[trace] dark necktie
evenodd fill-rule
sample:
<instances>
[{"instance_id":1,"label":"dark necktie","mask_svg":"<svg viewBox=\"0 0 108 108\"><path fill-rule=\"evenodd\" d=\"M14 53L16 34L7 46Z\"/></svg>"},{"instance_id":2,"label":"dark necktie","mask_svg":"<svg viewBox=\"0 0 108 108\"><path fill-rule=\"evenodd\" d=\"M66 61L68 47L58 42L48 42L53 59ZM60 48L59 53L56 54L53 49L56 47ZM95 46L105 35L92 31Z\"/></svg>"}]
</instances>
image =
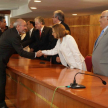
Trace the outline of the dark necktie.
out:
<instances>
[{"instance_id":1,"label":"dark necktie","mask_svg":"<svg viewBox=\"0 0 108 108\"><path fill-rule=\"evenodd\" d=\"M29 31L29 35L31 38L31 31Z\"/></svg>"},{"instance_id":2,"label":"dark necktie","mask_svg":"<svg viewBox=\"0 0 108 108\"><path fill-rule=\"evenodd\" d=\"M41 30L39 30L40 38L41 36Z\"/></svg>"}]
</instances>

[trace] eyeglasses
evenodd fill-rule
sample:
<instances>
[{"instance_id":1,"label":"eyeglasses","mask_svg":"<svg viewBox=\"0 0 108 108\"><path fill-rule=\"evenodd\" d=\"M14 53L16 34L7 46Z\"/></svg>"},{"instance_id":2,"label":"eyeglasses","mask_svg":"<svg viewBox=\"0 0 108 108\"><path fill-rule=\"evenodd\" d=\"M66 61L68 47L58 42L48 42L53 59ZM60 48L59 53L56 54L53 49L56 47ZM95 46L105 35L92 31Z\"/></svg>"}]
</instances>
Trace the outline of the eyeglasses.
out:
<instances>
[{"instance_id":1,"label":"eyeglasses","mask_svg":"<svg viewBox=\"0 0 108 108\"><path fill-rule=\"evenodd\" d=\"M100 16L100 20L101 19L104 17L108 17L108 16Z\"/></svg>"}]
</instances>

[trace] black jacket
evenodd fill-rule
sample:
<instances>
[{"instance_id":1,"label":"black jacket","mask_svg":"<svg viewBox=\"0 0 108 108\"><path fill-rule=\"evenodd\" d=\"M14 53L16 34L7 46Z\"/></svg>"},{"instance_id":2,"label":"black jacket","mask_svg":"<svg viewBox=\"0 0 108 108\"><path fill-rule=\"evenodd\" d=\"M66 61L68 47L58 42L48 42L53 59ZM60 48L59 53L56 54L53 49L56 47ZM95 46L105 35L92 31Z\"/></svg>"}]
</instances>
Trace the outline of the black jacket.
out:
<instances>
[{"instance_id":1,"label":"black jacket","mask_svg":"<svg viewBox=\"0 0 108 108\"><path fill-rule=\"evenodd\" d=\"M24 51L22 46L21 43L21 38L16 29L17 28L11 28L13 29L9 29L3 33L0 39L0 62L4 62L3 63L7 64L9 59L12 54L16 51L20 56L33 59L35 57L35 53L32 52L32 53Z\"/></svg>"},{"instance_id":2,"label":"black jacket","mask_svg":"<svg viewBox=\"0 0 108 108\"><path fill-rule=\"evenodd\" d=\"M42 29L41 37L38 29L37 31L36 29L35 34L32 38L33 42L34 41L31 46L33 47L30 47L34 49L34 51L43 50L52 49L52 48L51 44L54 38L52 35L52 28L44 26L43 31Z\"/></svg>"}]
</instances>

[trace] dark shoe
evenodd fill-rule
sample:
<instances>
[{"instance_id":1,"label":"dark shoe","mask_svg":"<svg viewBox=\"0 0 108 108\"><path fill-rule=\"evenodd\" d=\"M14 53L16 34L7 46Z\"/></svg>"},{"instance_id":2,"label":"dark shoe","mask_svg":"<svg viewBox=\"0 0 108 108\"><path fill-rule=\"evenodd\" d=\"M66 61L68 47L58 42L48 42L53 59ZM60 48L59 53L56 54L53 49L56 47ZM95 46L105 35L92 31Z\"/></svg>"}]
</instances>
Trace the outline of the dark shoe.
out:
<instances>
[{"instance_id":1,"label":"dark shoe","mask_svg":"<svg viewBox=\"0 0 108 108\"><path fill-rule=\"evenodd\" d=\"M0 104L0 108L8 108L5 102L1 103L3 104Z\"/></svg>"}]
</instances>

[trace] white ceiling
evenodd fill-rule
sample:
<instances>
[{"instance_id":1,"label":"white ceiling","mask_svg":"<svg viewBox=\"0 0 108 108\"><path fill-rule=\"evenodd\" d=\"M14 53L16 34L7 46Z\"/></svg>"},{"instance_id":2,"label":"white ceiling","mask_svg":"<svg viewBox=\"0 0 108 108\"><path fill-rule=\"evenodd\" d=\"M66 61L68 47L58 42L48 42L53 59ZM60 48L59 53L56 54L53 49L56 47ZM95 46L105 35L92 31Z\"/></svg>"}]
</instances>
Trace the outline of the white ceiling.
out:
<instances>
[{"instance_id":1,"label":"white ceiling","mask_svg":"<svg viewBox=\"0 0 108 108\"><path fill-rule=\"evenodd\" d=\"M37 3L33 1L35 0L0 0L0 10L12 10L12 15L10 16L14 17L27 18L33 18L37 16L50 17L52 17L53 12L56 10L60 10L64 11L66 17L71 17L72 15L72 14L76 13L80 16L83 15L98 14L102 12L103 10L107 10L108 8L108 0L40 0L43 2ZM37 9L35 10L30 10L30 7L34 7L34 5Z\"/></svg>"},{"instance_id":2,"label":"white ceiling","mask_svg":"<svg viewBox=\"0 0 108 108\"><path fill-rule=\"evenodd\" d=\"M18 9L20 5L21 6L25 4L28 3L28 0L0 0L0 10L9 10Z\"/></svg>"}]
</instances>

